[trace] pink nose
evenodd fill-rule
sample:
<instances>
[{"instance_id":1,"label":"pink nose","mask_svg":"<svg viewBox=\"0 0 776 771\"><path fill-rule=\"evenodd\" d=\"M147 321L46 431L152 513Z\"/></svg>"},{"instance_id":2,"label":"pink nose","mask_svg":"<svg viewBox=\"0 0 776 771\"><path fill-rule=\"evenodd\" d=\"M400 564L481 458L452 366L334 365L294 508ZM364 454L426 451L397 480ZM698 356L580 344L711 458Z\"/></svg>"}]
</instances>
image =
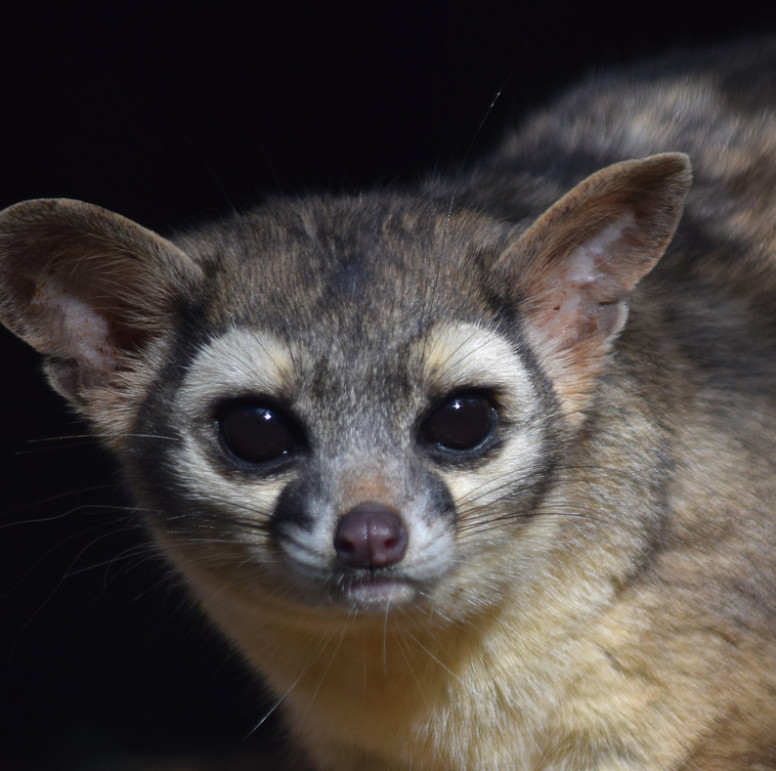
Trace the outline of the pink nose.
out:
<instances>
[{"instance_id":1,"label":"pink nose","mask_svg":"<svg viewBox=\"0 0 776 771\"><path fill-rule=\"evenodd\" d=\"M408 540L406 530L397 512L381 504L372 502L364 502L354 507L341 518L334 537L334 547L339 561L346 566L365 569L391 566L401 561L405 554Z\"/></svg>"}]
</instances>

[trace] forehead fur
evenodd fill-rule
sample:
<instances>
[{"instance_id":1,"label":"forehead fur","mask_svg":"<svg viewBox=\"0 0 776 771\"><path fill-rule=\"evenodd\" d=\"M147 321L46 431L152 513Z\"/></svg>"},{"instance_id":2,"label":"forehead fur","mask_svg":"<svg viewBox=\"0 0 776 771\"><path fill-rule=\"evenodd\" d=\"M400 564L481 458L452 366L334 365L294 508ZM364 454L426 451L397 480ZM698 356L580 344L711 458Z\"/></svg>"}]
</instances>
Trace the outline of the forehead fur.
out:
<instances>
[{"instance_id":1,"label":"forehead fur","mask_svg":"<svg viewBox=\"0 0 776 771\"><path fill-rule=\"evenodd\" d=\"M228 220L177 240L183 249L204 265L209 275L205 306L210 325L216 329L237 325L269 329L284 337L292 337L304 327L310 331L325 327L327 337L343 340L379 335L381 329L395 331L398 326L428 327L431 318L481 318L488 315L490 300L486 289L485 268L503 242L505 227L487 218L470 213L449 213L444 205L377 195L357 199L313 198L287 202L273 202L249 214Z\"/></svg>"}]
</instances>

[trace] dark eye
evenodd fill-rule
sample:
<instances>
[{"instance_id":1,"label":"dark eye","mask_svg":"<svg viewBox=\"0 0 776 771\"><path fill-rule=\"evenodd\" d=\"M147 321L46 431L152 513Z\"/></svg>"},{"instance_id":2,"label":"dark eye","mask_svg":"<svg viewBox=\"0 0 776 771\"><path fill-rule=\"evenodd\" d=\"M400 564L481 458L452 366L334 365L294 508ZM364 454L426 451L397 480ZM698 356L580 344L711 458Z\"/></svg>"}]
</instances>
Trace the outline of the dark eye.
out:
<instances>
[{"instance_id":1,"label":"dark eye","mask_svg":"<svg viewBox=\"0 0 776 771\"><path fill-rule=\"evenodd\" d=\"M421 437L427 443L442 449L460 452L474 450L486 442L494 433L497 421L497 414L490 399L484 394L473 393L450 396L433 411L421 426Z\"/></svg>"},{"instance_id":2,"label":"dark eye","mask_svg":"<svg viewBox=\"0 0 776 771\"><path fill-rule=\"evenodd\" d=\"M243 461L254 464L264 464L279 460L293 453L301 445L301 435L295 422L281 409L268 404L251 401L238 401L225 404L219 412L218 419L222 443L234 456Z\"/></svg>"}]
</instances>

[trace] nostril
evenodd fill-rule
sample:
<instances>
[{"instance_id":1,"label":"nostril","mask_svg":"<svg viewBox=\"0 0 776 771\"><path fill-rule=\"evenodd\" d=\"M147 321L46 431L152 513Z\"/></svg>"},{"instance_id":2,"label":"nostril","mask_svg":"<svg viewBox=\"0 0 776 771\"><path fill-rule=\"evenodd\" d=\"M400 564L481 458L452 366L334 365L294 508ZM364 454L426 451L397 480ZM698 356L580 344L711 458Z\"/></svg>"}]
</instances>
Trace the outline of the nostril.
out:
<instances>
[{"instance_id":1,"label":"nostril","mask_svg":"<svg viewBox=\"0 0 776 771\"><path fill-rule=\"evenodd\" d=\"M403 522L396 511L379 503L366 502L357 505L343 516L338 525L334 538L334 548L340 562L350 567L363 568L387 567L396 564L402 560L406 551L408 538Z\"/></svg>"}]
</instances>

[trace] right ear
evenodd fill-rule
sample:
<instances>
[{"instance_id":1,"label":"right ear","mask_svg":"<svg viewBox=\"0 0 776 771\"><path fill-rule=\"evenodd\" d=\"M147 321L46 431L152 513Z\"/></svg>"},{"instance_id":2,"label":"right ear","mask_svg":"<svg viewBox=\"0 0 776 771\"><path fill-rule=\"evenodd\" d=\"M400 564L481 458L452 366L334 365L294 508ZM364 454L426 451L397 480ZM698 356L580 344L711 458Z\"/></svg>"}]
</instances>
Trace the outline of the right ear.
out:
<instances>
[{"instance_id":1,"label":"right ear","mask_svg":"<svg viewBox=\"0 0 776 771\"><path fill-rule=\"evenodd\" d=\"M628 294L661 259L679 223L691 177L690 160L681 153L667 153L616 163L589 176L556 202L525 231L511 240L493 268L494 275L510 294L524 320L527 337L546 374L551 378L563 412L572 423L580 423L614 341L626 322Z\"/></svg>"},{"instance_id":2,"label":"right ear","mask_svg":"<svg viewBox=\"0 0 776 771\"><path fill-rule=\"evenodd\" d=\"M99 408L90 403L98 393L119 389L152 341L168 329L178 301L204 280L200 266L167 240L121 216L90 204L64 199L38 199L17 204L0 212L0 321L46 357L46 370L53 387L92 418Z\"/></svg>"}]
</instances>

